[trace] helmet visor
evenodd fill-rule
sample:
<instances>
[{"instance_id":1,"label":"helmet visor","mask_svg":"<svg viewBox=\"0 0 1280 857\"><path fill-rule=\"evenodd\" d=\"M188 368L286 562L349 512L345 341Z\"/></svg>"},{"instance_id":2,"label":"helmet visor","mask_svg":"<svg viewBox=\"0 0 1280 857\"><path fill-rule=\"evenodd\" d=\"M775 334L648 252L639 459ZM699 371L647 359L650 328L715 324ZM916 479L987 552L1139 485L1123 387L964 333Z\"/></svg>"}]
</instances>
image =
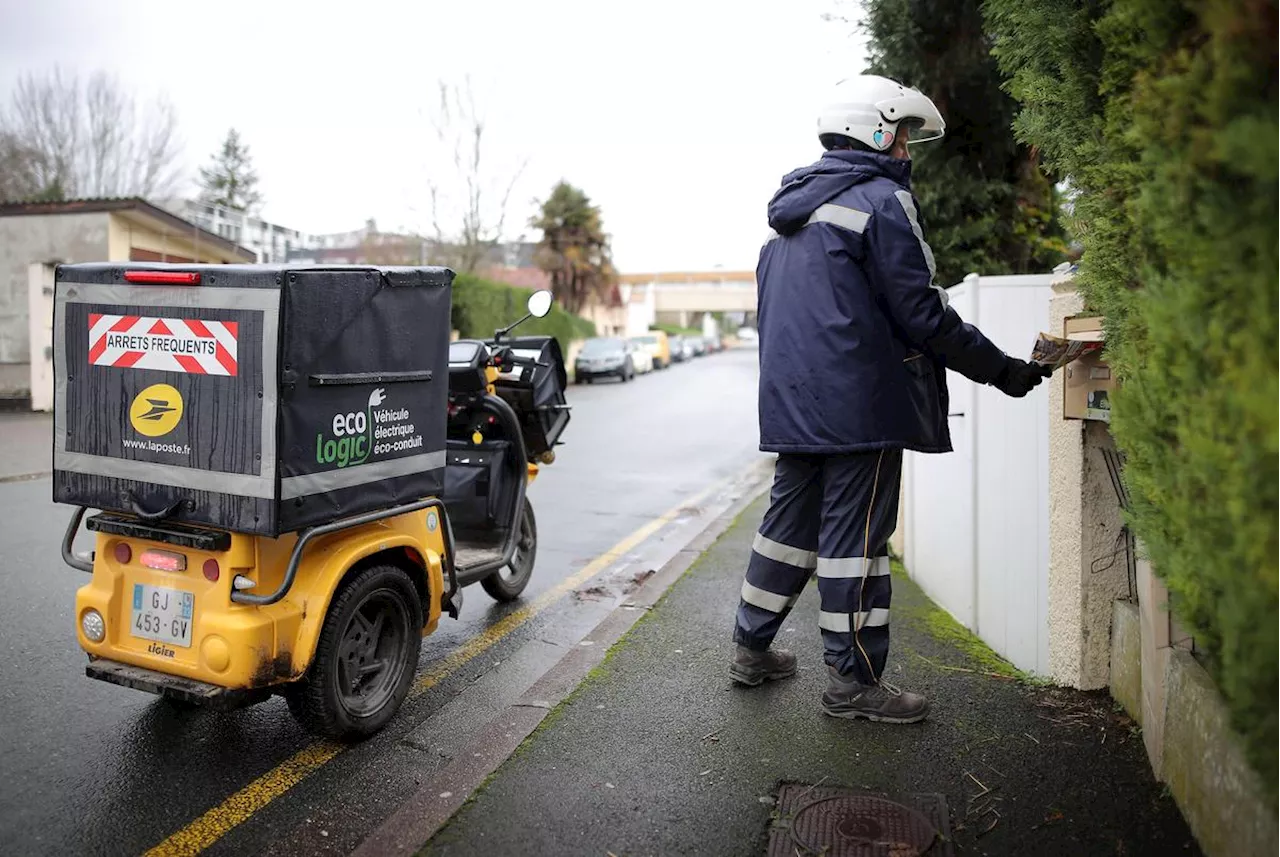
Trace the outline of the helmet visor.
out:
<instances>
[{"instance_id":1,"label":"helmet visor","mask_svg":"<svg viewBox=\"0 0 1280 857\"><path fill-rule=\"evenodd\" d=\"M908 145L931 141L943 137L943 131L923 130L924 120L914 117L910 117L901 121L898 128L898 137L905 137Z\"/></svg>"}]
</instances>

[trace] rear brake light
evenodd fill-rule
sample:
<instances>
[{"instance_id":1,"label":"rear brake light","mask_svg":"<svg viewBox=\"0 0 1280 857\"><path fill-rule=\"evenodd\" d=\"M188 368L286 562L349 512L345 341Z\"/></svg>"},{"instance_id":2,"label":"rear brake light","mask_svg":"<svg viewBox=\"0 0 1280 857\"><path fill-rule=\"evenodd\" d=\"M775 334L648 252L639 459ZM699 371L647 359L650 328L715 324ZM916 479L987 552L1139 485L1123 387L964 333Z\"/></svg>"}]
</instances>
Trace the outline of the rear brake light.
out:
<instances>
[{"instance_id":1,"label":"rear brake light","mask_svg":"<svg viewBox=\"0 0 1280 857\"><path fill-rule=\"evenodd\" d=\"M144 566L152 569L175 572L185 571L187 567L187 559L185 555L173 552L160 550L146 550L140 555L139 562Z\"/></svg>"},{"instance_id":2,"label":"rear brake light","mask_svg":"<svg viewBox=\"0 0 1280 857\"><path fill-rule=\"evenodd\" d=\"M125 282L140 284L200 285L201 279L201 274L197 272L179 272L139 270L135 271L125 271L124 276Z\"/></svg>"}]
</instances>

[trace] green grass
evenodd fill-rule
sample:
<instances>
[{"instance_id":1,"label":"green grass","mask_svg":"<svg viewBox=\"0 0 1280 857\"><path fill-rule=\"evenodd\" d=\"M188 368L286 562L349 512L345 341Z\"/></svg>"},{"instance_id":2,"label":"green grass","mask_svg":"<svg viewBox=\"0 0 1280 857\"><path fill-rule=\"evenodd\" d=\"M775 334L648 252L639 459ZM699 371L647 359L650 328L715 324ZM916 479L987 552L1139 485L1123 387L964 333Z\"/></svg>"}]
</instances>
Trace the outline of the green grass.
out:
<instances>
[{"instance_id":1,"label":"green grass","mask_svg":"<svg viewBox=\"0 0 1280 857\"><path fill-rule=\"evenodd\" d=\"M1043 684L1047 682L1021 671L999 655L946 611L931 600L910 577L901 562L895 558L892 562L895 594L894 613L931 637L952 647L962 654L969 664L962 666L947 664L940 666L958 669L969 669L1035 684Z\"/></svg>"},{"instance_id":2,"label":"green grass","mask_svg":"<svg viewBox=\"0 0 1280 857\"><path fill-rule=\"evenodd\" d=\"M692 328L687 328L669 324L660 323L651 325L650 330L659 330L666 333L669 336L694 337L700 337L703 335L701 330Z\"/></svg>"}]
</instances>

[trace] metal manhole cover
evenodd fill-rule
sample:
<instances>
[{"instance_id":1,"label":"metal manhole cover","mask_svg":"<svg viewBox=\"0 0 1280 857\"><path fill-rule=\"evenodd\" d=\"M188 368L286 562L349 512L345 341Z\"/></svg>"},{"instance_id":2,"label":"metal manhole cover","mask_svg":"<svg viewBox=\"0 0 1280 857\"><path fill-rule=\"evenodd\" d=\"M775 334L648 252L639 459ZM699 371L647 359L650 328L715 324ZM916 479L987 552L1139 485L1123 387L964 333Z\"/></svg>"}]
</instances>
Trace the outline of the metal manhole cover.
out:
<instances>
[{"instance_id":1,"label":"metal manhole cover","mask_svg":"<svg viewBox=\"0 0 1280 857\"><path fill-rule=\"evenodd\" d=\"M779 791L779 822L775 823L770 840L769 855L822 855L826 857L933 857L950 854L948 813L942 795L909 795L893 800L888 796L831 787L819 788L797 784L787 784Z\"/></svg>"}]
</instances>

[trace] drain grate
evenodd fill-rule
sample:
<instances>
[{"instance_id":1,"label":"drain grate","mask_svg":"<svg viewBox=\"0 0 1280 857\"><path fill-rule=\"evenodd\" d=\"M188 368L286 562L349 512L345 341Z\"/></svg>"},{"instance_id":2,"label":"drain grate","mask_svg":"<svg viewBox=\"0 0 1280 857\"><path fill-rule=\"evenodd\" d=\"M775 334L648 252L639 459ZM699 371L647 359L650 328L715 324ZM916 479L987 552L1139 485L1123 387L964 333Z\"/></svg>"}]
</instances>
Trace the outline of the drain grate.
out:
<instances>
[{"instance_id":1,"label":"drain grate","mask_svg":"<svg viewBox=\"0 0 1280 857\"><path fill-rule=\"evenodd\" d=\"M770 833L768 857L788 857L818 855L825 857L951 857L950 829L946 801L941 794L919 794L894 796L834 787L819 787L792 783L781 786L777 807L778 815Z\"/></svg>"}]
</instances>

